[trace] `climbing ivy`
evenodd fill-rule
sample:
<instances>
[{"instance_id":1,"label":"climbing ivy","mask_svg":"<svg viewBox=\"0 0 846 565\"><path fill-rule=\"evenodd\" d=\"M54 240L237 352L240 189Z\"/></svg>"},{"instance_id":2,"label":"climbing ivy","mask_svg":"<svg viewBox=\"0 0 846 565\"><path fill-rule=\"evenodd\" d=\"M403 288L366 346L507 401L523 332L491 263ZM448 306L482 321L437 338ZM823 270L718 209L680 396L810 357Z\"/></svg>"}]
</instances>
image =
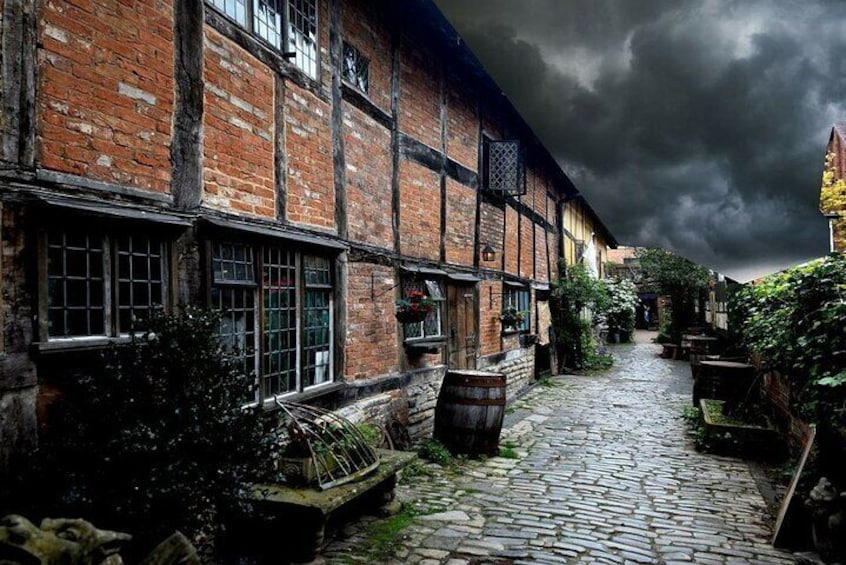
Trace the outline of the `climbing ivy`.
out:
<instances>
[{"instance_id":1,"label":"climbing ivy","mask_svg":"<svg viewBox=\"0 0 846 565\"><path fill-rule=\"evenodd\" d=\"M604 282L593 277L583 265L575 265L569 266L562 262L560 266L560 277L553 285L551 305L553 324L556 334L560 365L580 369L592 369L592 361L598 358L595 351L595 345L592 335L592 326L589 313L602 313L608 310L610 302L608 292Z\"/></svg>"},{"instance_id":2,"label":"climbing ivy","mask_svg":"<svg viewBox=\"0 0 846 565\"><path fill-rule=\"evenodd\" d=\"M797 412L806 419L825 426L841 427L846 425L846 257L840 253L832 255L766 278L760 284L747 286L730 298L730 307L739 321L742 340L748 348L759 356L766 367L779 370L790 377Z\"/></svg>"},{"instance_id":3,"label":"climbing ivy","mask_svg":"<svg viewBox=\"0 0 846 565\"><path fill-rule=\"evenodd\" d=\"M842 178L836 178L836 170L834 165L835 155L832 151L826 154L825 168L823 173L820 200L820 209L827 213L838 212L846 210L846 181Z\"/></svg>"}]
</instances>

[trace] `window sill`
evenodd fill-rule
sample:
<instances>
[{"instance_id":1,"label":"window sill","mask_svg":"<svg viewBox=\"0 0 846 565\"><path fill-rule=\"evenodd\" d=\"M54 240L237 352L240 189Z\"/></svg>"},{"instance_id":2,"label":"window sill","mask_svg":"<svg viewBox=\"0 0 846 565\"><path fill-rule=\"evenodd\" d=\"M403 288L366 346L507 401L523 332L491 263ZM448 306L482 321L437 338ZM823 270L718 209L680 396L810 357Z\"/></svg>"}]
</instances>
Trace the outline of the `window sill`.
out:
<instances>
[{"instance_id":1,"label":"window sill","mask_svg":"<svg viewBox=\"0 0 846 565\"><path fill-rule=\"evenodd\" d=\"M420 353L437 353L446 346L447 341L446 338L438 338L436 339L429 339L407 340L404 342L404 346L409 352Z\"/></svg>"},{"instance_id":2,"label":"window sill","mask_svg":"<svg viewBox=\"0 0 846 565\"><path fill-rule=\"evenodd\" d=\"M45 354L102 349L114 345L129 344L132 338L128 336L113 337L103 336L93 336L89 337L83 337L56 339L43 342L33 342L30 349L39 354Z\"/></svg>"},{"instance_id":3,"label":"window sill","mask_svg":"<svg viewBox=\"0 0 846 565\"><path fill-rule=\"evenodd\" d=\"M271 411L279 408L277 402L291 402L304 403L310 400L339 391L345 387L344 381L335 381L337 382L325 383L301 392L282 395L278 395L272 398L264 399L262 403L263 409Z\"/></svg>"}]
</instances>

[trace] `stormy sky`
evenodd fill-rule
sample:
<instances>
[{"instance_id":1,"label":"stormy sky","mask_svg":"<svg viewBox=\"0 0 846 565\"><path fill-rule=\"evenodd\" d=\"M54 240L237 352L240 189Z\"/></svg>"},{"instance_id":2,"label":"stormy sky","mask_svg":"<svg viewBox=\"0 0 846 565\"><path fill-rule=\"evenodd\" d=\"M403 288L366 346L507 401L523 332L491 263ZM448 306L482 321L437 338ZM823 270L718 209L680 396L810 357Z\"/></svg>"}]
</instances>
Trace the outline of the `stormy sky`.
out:
<instances>
[{"instance_id":1,"label":"stormy sky","mask_svg":"<svg viewBox=\"0 0 846 565\"><path fill-rule=\"evenodd\" d=\"M663 246L742 281L828 252L828 225L818 210L819 189L826 144L833 123L846 120L846 0L436 0L437 4L622 245Z\"/></svg>"}]
</instances>

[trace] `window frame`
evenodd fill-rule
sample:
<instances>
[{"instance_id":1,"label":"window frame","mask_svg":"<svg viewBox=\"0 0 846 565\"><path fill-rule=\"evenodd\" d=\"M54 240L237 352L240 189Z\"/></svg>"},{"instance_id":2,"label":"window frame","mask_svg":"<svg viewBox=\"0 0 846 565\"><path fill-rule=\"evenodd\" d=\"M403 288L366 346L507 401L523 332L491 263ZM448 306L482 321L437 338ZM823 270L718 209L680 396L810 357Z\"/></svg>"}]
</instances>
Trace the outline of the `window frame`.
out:
<instances>
[{"instance_id":1,"label":"window frame","mask_svg":"<svg viewBox=\"0 0 846 565\"><path fill-rule=\"evenodd\" d=\"M256 7L256 3L262 0L205 0L205 4L223 17L244 30L267 47L281 54L290 65L312 81L319 82L321 72L320 49L320 27L319 0L276 0L278 9L280 4L284 9L281 13L281 27L278 31L280 45L274 45L261 30L263 25L269 29L266 22L259 23ZM297 1L307 2L314 7L314 24L315 30L313 42L313 59L300 50L297 44L292 44L291 21L292 2ZM243 5L244 15L244 22L238 21L237 16L227 13L225 4L230 2L236 5ZM313 75L309 70L312 66L298 62L301 58L305 58L313 63ZM218 2L224 3L219 7Z\"/></svg>"},{"instance_id":2,"label":"window frame","mask_svg":"<svg viewBox=\"0 0 846 565\"><path fill-rule=\"evenodd\" d=\"M410 290L420 290L437 303L436 308L428 315L426 320L420 322L402 323L403 342L408 345L432 343L445 343L447 339L445 328L446 310L446 296L444 284L439 279L432 277L427 278L403 277L400 285L402 298L406 298ZM438 334L426 334L427 324L430 324L430 317L435 318L438 329ZM420 335L408 336L410 328L420 328ZM432 296L432 288L437 288L440 296Z\"/></svg>"},{"instance_id":3,"label":"window frame","mask_svg":"<svg viewBox=\"0 0 846 565\"><path fill-rule=\"evenodd\" d=\"M101 225L93 228L79 227L60 222L55 225L40 227L37 232L38 297L37 308L39 320L37 325L38 347L48 349L54 348L97 345L128 338L133 334L142 334L146 331L144 327L121 328L121 310L128 308L132 312L137 306L131 302L127 305L121 304L120 291L121 283L149 285L153 282L160 283L160 302L155 301L149 296L143 308L169 310L174 301L172 237L166 234L151 236L145 235L142 226L134 223ZM50 271L50 259L51 249L62 249L62 261L65 266L68 234L99 240L101 247L101 271L103 327L102 333L67 335L67 321L64 335L51 335L50 322L50 311L58 309L51 306L51 280L69 280L66 268L63 276L54 276ZM159 280L152 279L149 272L146 278L121 277L120 269L123 237L133 241L143 239L158 246ZM52 235L60 235L64 243L60 246L52 245L51 240ZM130 271L133 256L142 254L130 254ZM86 285L86 293L90 294L90 286ZM79 280L74 274L70 280ZM62 302L67 305L66 295Z\"/></svg>"},{"instance_id":4,"label":"window frame","mask_svg":"<svg viewBox=\"0 0 846 565\"><path fill-rule=\"evenodd\" d=\"M526 333L530 332L531 326L531 290L525 286L507 282L503 282L502 299L502 309L514 306L518 311L525 313L523 321L518 326L504 326L501 333Z\"/></svg>"},{"instance_id":5,"label":"window frame","mask_svg":"<svg viewBox=\"0 0 846 565\"><path fill-rule=\"evenodd\" d=\"M369 69L370 59L364 56L359 49L347 41L343 41L342 50L341 72L342 80L351 87L368 96L370 83L369 76ZM348 70L347 61L350 54L354 62L354 68ZM363 88L361 84L362 77L364 83ZM348 75L348 71L352 72L352 76Z\"/></svg>"},{"instance_id":6,"label":"window frame","mask_svg":"<svg viewBox=\"0 0 846 565\"><path fill-rule=\"evenodd\" d=\"M507 196L519 196L527 194L526 169L526 159L524 146L519 139L496 139L487 134L483 133L480 149L481 153L481 169L482 191L488 195L493 195L503 198ZM513 189L503 188L495 188L490 186L491 172L491 148L498 144L504 145L513 144L516 146L516 185Z\"/></svg>"},{"instance_id":7,"label":"window frame","mask_svg":"<svg viewBox=\"0 0 846 565\"><path fill-rule=\"evenodd\" d=\"M252 349L246 352L244 368L254 376L254 395L245 399L247 404L269 405L278 399L289 398L326 388L337 383L335 359L335 307L337 287L334 278L334 256L331 252L308 249L289 242L255 241L235 235L213 236L206 241L207 299L210 309L220 312L213 300L215 288L233 288L250 289L252 293ZM307 385L307 349L315 347L306 344L306 311L306 295L309 290L324 291L327 296L324 308L328 315L327 340L324 349L326 364L322 366L326 379ZM215 279L215 246L241 246L253 250L252 281L223 281ZM282 312L282 308L268 309L268 290L292 289L294 306L283 308L294 313L293 327L289 324L285 329L268 330L268 319L271 311ZM274 354L291 354L281 349L271 351L272 332L280 335L294 330L293 366L272 374L265 363L271 363ZM306 282L306 257L316 257L326 261L327 284ZM273 285L264 279L269 273L268 269L287 269L293 272L293 287ZM289 264L270 263L268 252L278 252L290 259ZM319 366L312 367L317 375Z\"/></svg>"}]
</instances>

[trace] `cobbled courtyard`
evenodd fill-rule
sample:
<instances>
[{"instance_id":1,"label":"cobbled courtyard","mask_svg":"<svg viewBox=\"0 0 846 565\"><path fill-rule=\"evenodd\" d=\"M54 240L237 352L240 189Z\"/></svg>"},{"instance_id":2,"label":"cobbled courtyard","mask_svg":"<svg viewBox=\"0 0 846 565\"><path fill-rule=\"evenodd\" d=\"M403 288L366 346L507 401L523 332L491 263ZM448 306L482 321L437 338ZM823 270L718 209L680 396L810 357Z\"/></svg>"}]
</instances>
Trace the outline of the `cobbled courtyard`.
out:
<instances>
[{"instance_id":1,"label":"cobbled courtyard","mask_svg":"<svg viewBox=\"0 0 846 565\"><path fill-rule=\"evenodd\" d=\"M392 519L365 518L346 528L324 552L326 563L500 564L543 563L767 564L793 563L790 554L772 548L767 506L745 461L696 452L680 415L690 402L692 381L687 363L658 358L659 347L649 343L611 347L616 362L610 371L592 376L562 376L551 379L550 386L537 386L509 407L500 445L514 446L515 458L493 457L401 481L398 491L409 525L374 542L372 538L379 525Z\"/></svg>"}]
</instances>

